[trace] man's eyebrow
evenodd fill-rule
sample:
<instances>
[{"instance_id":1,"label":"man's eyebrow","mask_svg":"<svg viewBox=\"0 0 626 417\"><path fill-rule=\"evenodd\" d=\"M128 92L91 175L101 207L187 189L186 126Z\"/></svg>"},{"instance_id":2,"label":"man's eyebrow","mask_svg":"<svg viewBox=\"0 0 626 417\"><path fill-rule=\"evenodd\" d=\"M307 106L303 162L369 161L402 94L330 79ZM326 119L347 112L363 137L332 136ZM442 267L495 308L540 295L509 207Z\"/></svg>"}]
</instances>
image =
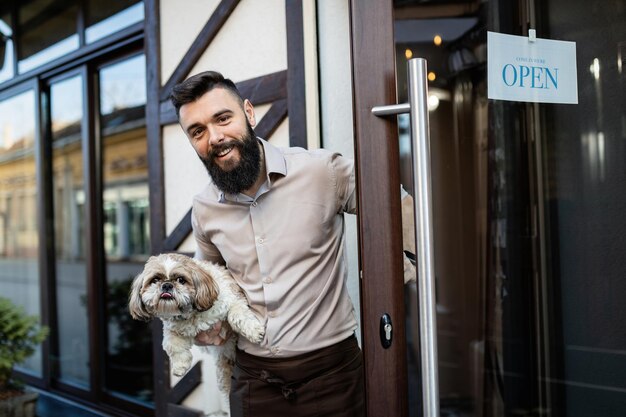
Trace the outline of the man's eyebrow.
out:
<instances>
[{"instance_id":1,"label":"man's eyebrow","mask_svg":"<svg viewBox=\"0 0 626 417\"><path fill-rule=\"evenodd\" d=\"M230 114L234 113L233 110L226 108L227 109L222 109L214 113L211 117L212 119L216 119L225 114ZM202 126L202 124L198 122L192 124L186 128L186 132L191 133L191 132L194 128Z\"/></svg>"},{"instance_id":2,"label":"man's eyebrow","mask_svg":"<svg viewBox=\"0 0 626 417\"><path fill-rule=\"evenodd\" d=\"M227 113L232 113L234 112L230 109L226 108L227 109L222 109L216 112L212 115L212 118L215 119Z\"/></svg>"},{"instance_id":3,"label":"man's eyebrow","mask_svg":"<svg viewBox=\"0 0 626 417\"><path fill-rule=\"evenodd\" d=\"M201 123L196 122L186 128L186 132L188 133L192 133L190 132L197 127L200 127L201 125Z\"/></svg>"}]
</instances>

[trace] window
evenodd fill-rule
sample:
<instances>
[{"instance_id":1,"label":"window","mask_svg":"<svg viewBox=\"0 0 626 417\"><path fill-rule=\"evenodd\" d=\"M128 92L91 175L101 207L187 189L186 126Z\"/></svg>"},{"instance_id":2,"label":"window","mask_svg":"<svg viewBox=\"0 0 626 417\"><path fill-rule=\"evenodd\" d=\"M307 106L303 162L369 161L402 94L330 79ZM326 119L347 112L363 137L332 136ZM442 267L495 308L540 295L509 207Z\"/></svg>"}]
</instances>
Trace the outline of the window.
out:
<instances>
[{"instance_id":1,"label":"window","mask_svg":"<svg viewBox=\"0 0 626 417\"><path fill-rule=\"evenodd\" d=\"M21 74L75 50L79 48L79 39L77 31L78 9L78 3L71 0L38 0L19 5L18 18L20 33L18 40L18 67Z\"/></svg>"},{"instance_id":2,"label":"window","mask_svg":"<svg viewBox=\"0 0 626 417\"><path fill-rule=\"evenodd\" d=\"M0 101L0 284L2 288L2 296L8 297L15 303L24 307L28 314L40 316L40 298L38 257L39 245L36 211L36 171L34 151L36 123L35 118L35 95L33 90L29 90ZM37 350L36 354L20 366L22 370L40 376L42 368L41 350Z\"/></svg>"},{"instance_id":3,"label":"window","mask_svg":"<svg viewBox=\"0 0 626 417\"><path fill-rule=\"evenodd\" d=\"M32 0L27 2L15 0L3 0L0 4L0 83L11 79L18 74L23 74L40 68L44 65L73 53L90 44L102 40L144 20L144 5L142 0L118 0L114 1L100 0Z\"/></svg>"},{"instance_id":4,"label":"window","mask_svg":"<svg viewBox=\"0 0 626 417\"><path fill-rule=\"evenodd\" d=\"M79 74L70 78L52 84L50 89L52 145L52 179L53 195L56 277L57 315L59 342L55 366L60 380L73 386L88 387L90 372L87 290L87 270L84 247L85 216L84 212L83 155L81 130L83 121L83 80Z\"/></svg>"},{"instance_id":5,"label":"window","mask_svg":"<svg viewBox=\"0 0 626 417\"><path fill-rule=\"evenodd\" d=\"M128 296L133 278L140 273L150 253L149 238L149 199L147 152L147 142L145 132L145 104L146 100L145 59L143 55L138 55L104 67L99 71L100 99L99 113L101 130L103 194L103 229L106 270L106 305L107 341L105 376L105 389L117 395L122 395L144 403L151 403L153 390L152 369L152 336L149 324L131 319L127 308Z\"/></svg>"}]
</instances>

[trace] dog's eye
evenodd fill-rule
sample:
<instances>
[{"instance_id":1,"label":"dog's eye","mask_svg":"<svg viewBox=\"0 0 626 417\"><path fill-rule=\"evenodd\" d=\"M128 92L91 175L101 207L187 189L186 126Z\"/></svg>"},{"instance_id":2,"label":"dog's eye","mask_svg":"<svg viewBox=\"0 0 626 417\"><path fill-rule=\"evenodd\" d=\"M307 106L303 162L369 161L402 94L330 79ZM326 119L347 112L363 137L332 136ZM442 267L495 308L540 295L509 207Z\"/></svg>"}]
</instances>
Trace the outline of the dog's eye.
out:
<instances>
[{"instance_id":1,"label":"dog's eye","mask_svg":"<svg viewBox=\"0 0 626 417\"><path fill-rule=\"evenodd\" d=\"M182 276L178 276L176 279L178 283L183 284L187 283L186 282L186 279Z\"/></svg>"},{"instance_id":2,"label":"dog's eye","mask_svg":"<svg viewBox=\"0 0 626 417\"><path fill-rule=\"evenodd\" d=\"M155 284L159 281L158 278L154 277L156 278L153 278L150 282L152 283L150 284Z\"/></svg>"}]
</instances>

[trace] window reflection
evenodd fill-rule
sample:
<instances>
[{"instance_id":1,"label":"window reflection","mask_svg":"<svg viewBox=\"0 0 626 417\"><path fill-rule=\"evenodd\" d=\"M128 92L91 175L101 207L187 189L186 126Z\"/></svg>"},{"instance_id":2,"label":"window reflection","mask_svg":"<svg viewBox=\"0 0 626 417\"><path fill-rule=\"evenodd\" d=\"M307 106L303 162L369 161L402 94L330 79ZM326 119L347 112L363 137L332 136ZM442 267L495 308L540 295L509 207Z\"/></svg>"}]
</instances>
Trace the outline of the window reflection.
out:
<instances>
[{"instance_id":1,"label":"window reflection","mask_svg":"<svg viewBox=\"0 0 626 417\"><path fill-rule=\"evenodd\" d=\"M28 71L79 48L79 42L77 32L78 2L71 0L36 0L27 3L23 3L18 6L19 42L19 55L18 70L22 73Z\"/></svg>"},{"instance_id":2,"label":"window reflection","mask_svg":"<svg viewBox=\"0 0 626 417\"><path fill-rule=\"evenodd\" d=\"M13 77L14 73L13 56L13 39L12 41L13 31L10 25L10 16L7 12L6 14L0 14L0 83Z\"/></svg>"},{"instance_id":3,"label":"window reflection","mask_svg":"<svg viewBox=\"0 0 626 417\"><path fill-rule=\"evenodd\" d=\"M103 38L109 35L127 27L144 19L144 6L142 1L132 0L120 0L113 2L106 0L89 0L87 10L87 21L88 26L85 32L86 42L90 43Z\"/></svg>"},{"instance_id":4,"label":"window reflection","mask_svg":"<svg viewBox=\"0 0 626 417\"><path fill-rule=\"evenodd\" d=\"M104 68L100 72L100 121L102 138L103 206L104 219L103 230L106 261L108 344L107 342L106 388L110 390L143 402L152 402L152 338L149 324L132 320L127 310L127 300L132 279L140 272L150 252L149 241L149 195L147 177L147 146L145 132L145 58L140 55Z\"/></svg>"},{"instance_id":5,"label":"window reflection","mask_svg":"<svg viewBox=\"0 0 626 417\"><path fill-rule=\"evenodd\" d=\"M542 246L545 250L546 270L543 277L543 296L546 301L542 317L547 348L541 359L548 365L549 389L553 394L552 410L566 416L600 415L610 417L622 416L626 400L626 306L622 300L626 290L626 263L622 254L625 248L626 220L624 216L626 172L624 165L626 154L626 82L622 66L626 33L626 0L613 2L611 7L570 7L572 3L562 0L549 0L545 6L546 12L543 16L552 38L572 40L577 43L578 86L579 104L575 106L543 105L540 123L541 167L544 180L542 201L545 212L545 236ZM585 26L584 34L578 29Z\"/></svg>"},{"instance_id":6,"label":"window reflection","mask_svg":"<svg viewBox=\"0 0 626 417\"><path fill-rule=\"evenodd\" d=\"M89 386L88 312L86 299L87 289L87 281L84 244L84 231L85 225L83 179L83 163L81 137L82 113L82 78L77 76L54 84L50 87L51 105L51 116L53 147L53 182L54 226L56 257L56 280L59 353L56 365L57 376L64 382L80 386Z\"/></svg>"},{"instance_id":7,"label":"window reflection","mask_svg":"<svg viewBox=\"0 0 626 417\"><path fill-rule=\"evenodd\" d=\"M28 91L0 102L0 284L3 296L24 307L27 314L40 316L38 251L39 245L37 226L36 197L36 169L34 155L35 125L35 95L33 91ZM41 352L38 348L35 354L21 365L22 370L41 375Z\"/></svg>"}]
</instances>

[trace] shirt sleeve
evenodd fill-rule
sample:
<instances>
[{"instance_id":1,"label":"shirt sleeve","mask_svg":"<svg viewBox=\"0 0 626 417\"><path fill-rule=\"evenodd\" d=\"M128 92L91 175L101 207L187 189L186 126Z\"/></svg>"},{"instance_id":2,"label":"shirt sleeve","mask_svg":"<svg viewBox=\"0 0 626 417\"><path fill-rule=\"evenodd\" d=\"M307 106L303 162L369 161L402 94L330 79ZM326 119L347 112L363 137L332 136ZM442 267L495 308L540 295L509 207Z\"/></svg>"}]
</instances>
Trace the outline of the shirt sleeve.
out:
<instances>
[{"instance_id":1,"label":"shirt sleeve","mask_svg":"<svg viewBox=\"0 0 626 417\"><path fill-rule=\"evenodd\" d=\"M354 160L344 157L340 154L336 153L332 155L331 164L335 181L337 202L339 208L338 212L345 212L353 214L356 214L357 210L357 204L354 167Z\"/></svg>"},{"instance_id":2,"label":"shirt sleeve","mask_svg":"<svg viewBox=\"0 0 626 417\"><path fill-rule=\"evenodd\" d=\"M201 223L197 216L195 205L192 210L191 221L192 223L193 233L196 243L196 249L194 257L195 259L204 260L224 265L225 263L217 247L210 241L202 230Z\"/></svg>"}]
</instances>

